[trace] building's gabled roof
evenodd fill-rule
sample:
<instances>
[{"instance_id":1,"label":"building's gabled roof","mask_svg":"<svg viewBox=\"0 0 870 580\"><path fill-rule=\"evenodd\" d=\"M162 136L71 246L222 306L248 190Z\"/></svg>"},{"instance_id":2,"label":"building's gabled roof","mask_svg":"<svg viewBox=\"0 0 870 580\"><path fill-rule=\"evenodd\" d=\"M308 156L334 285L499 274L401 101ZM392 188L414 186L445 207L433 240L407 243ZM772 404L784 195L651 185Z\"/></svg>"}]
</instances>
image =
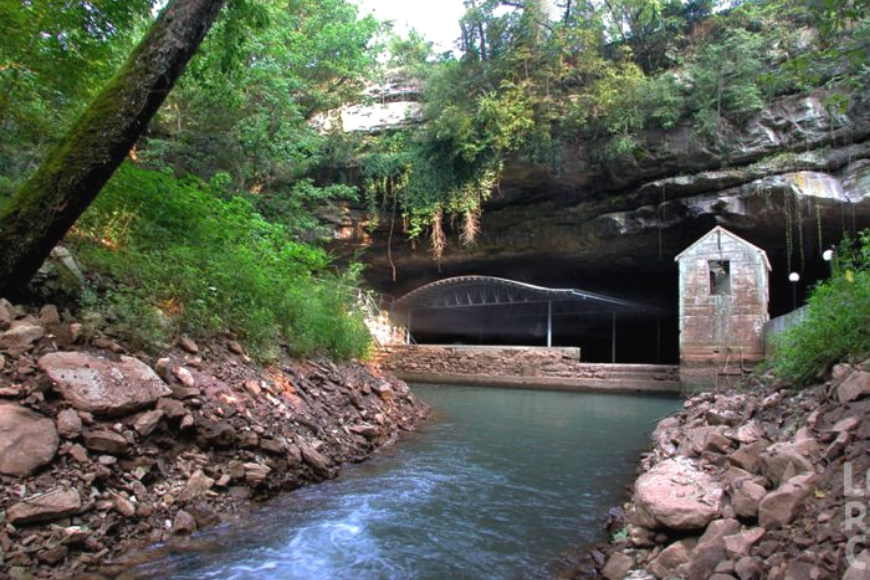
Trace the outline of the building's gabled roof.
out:
<instances>
[{"instance_id":1,"label":"building's gabled roof","mask_svg":"<svg viewBox=\"0 0 870 580\"><path fill-rule=\"evenodd\" d=\"M705 241L714 234L718 233L726 235L753 250L762 256L763 260L768 271L772 270L767 254L764 250L737 235L721 226L716 226L709 232L700 238L677 256L674 261L679 262L682 257L689 253L699 245Z\"/></svg>"}]
</instances>

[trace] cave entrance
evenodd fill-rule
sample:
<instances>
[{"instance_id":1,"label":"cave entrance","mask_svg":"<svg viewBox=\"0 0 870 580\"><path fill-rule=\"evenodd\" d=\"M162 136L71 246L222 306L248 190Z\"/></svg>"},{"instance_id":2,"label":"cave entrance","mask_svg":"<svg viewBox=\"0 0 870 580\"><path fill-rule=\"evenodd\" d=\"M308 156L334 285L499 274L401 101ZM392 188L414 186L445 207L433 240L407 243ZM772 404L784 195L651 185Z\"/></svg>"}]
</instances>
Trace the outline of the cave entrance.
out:
<instances>
[{"instance_id":1,"label":"cave entrance","mask_svg":"<svg viewBox=\"0 0 870 580\"><path fill-rule=\"evenodd\" d=\"M673 336L674 316L668 311L652 306L573 288L548 288L507 279L487 276L461 276L433 282L410 292L395 302L393 308L393 321L406 329L409 342L419 344L560 347L580 347L582 360L586 362L627 363L660 363L672 361L674 348L667 339Z\"/></svg>"}]
</instances>

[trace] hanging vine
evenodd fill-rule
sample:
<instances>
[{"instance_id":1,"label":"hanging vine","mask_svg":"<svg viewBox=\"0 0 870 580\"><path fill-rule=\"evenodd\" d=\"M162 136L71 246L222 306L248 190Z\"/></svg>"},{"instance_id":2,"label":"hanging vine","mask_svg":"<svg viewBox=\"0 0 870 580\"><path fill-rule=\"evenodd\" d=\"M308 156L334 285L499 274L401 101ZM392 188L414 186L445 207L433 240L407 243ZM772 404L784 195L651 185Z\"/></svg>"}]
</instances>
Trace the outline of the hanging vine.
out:
<instances>
[{"instance_id":1,"label":"hanging vine","mask_svg":"<svg viewBox=\"0 0 870 580\"><path fill-rule=\"evenodd\" d=\"M787 193L783 193L783 204L786 221L786 249L787 269L790 273L792 271L793 239L792 225L791 196Z\"/></svg>"},{"instance_id":2,"label":"hanging vine","mask_svg":"<svg viewBox=\"0 0 870 580\"><path fill-rule=\"evenodd\" d=\"M803 196L796 191L794 195L795 201L795 210L797 214L798 239L799 245L800 271L804 271L806 262L805 257L804 229L803 208L803 202L802 204Z\"/></svg>"}]
</instances>

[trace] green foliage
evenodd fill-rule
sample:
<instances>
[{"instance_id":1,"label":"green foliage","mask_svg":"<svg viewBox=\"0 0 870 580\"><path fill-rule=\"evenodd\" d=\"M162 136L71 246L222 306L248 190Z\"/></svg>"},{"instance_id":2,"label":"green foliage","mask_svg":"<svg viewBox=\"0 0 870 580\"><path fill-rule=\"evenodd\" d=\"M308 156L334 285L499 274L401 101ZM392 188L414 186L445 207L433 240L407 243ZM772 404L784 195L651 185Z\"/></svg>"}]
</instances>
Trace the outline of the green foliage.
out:
<instances>
[{"instance_id":1,"label":"green foliage","mask_svg":"<svg viewBox=\"0 0 870 580\"><path fill-rule=\"evenodd\" d=\"M270 222L284 225L291 236L309 241L318 241L328 238L329 230L317 216L317 211L331 206L335 201L356 199L359 193L357 188L342 184L335 184L327 186L315 186L313 179L304 178L297 181L288 189L269 191L247 196L260 214Z\"/></svg>"},{"instance_id":2,"label":"green foliage","mask_svg":"<svg viewBox=\"0 0 870 580\"><path fill-rule=\"evenodd\" d=\"M93 0L86 2L58 2L52 0L0 1L0 20L3 24L3 32L0 36L0 175L4 176L0 188L0 198L11 193L38 164L46 146L60 136L123 61L142 29L149 21L153 2L149 0Z\"/></svg>"},{"instance_id":3,"label":"green foliage","mask_svg":"<svg viewBox=\"0 0 870 580\"><path fill-rule=\"evenodd\" d=\"M74 230L83 262L115 288L103 299L116 334L149 343L175 329L205 337L230 329L238 333L261 358L273 357L284 342L293 354L327 353L340 358L364 356L369 344L368 332L353 306L356 270L341 277L328 272L329 260L322 250L291 240L284 226L267 222L242 197L227 197L224 192L193 178L182 180L127 164L123 166Z\"/></svg>"},{"instance_id":4,"label":"green foliage","mask_svg":"<svg viewBox=\"0 0 870 580\"><path fill-rule=\"evenodd\" d=\"M771 363L777 374L799 386L806 385L830 368L834 364L853 356L862 357L870 353L870 244L870 230L864 230L855 244L847 240L840 246L838 253L839 262L831 279L817 285L809 298L805 316L799 324L787 330L777 337L775 354Z\"/></svg>"},{"instance_id":5,"label":"green foliage","mask_svg":"<svg viewBox=\"0 0 870 580\"><path fill-rule=\"evenodd\" d=\"M207 180L219 172L231 176L227 191L240 194L276 194L262 205L264 211L273 212L279 205L295 204L296 211L311 207L307 202L295 202L302 195L313 201L311 189L298 190L297 181L310 176L328 153L329 137L320 134L309 121L317 115L358 98L366 80L377 77L380 47L375 38L383 28L372 16L359 17L357 7L346 0L273 0L266 2L231 3L191 63L184 77L170 96L141 151L141 157L154 167L171 167L178 176L193 173ZM336 190L319 197L322 202L335 197ZM282 222L291 219L287 214L280 215ZM314 219L310 214L303 221Z\"/></svg>"},{"instance_id":6,"label":"green foliage","mask_svg":"<svg viewBox=\"0 0 870 580\"><path fill-rule=\"evenodd\" d=\"M712 137L717 136L723 119L727 115L746 115L762 110L764 103L761 89L757 81L763 66L761 55L765 39L759 34L738 28L725 31L723 37L703 46L689 68L689 73L693 87L690 101L701 132Z\"/></svg>"}]
</instances>

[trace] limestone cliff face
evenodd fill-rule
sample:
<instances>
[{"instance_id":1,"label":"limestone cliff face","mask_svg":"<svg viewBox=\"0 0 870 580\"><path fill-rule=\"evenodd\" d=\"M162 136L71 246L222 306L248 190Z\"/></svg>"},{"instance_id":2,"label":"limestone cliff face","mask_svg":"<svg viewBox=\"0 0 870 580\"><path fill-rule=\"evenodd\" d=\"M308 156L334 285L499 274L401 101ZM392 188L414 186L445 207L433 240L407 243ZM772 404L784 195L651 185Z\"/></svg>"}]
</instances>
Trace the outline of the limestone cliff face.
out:
<instances>
[{"instance_id":1,"label":"limestone cliff face","mask_svg":"<svg viewBox=\"0 0 870 580\"><path fill-rule=\"evenodd\" d=\"M818 91L779 99L754 118L729 124L714 144L695 134L688 122L670 131L649 131L640 136L640 154L603 160L601 143L580 141L566 146L554 170L516 159L509 162L499 189L484 208L481 236L473 247L462 247L453 235L439 266L423 243L414 248L401 238L394 238L391 253L399 275L394 283L387 253L387 224L368 236L357 226L366 220L361 211L348 210L336 247L342 254L366 246L367 278L379 290L396 295L428 281L444 276L475 273L508 276L535 282L613 291L617 285L626 297L657 297L665 302L672 300L676 273L673 257L716 224L723 225L768 251L774 265L773 292L791 291L785 279L789 270L804 271L807 282L825 271L819 253L847 233L870 225L870 95L856 95L847 111L833 111L824 103L831 93Z\"/></svg>"}]
</instances>

